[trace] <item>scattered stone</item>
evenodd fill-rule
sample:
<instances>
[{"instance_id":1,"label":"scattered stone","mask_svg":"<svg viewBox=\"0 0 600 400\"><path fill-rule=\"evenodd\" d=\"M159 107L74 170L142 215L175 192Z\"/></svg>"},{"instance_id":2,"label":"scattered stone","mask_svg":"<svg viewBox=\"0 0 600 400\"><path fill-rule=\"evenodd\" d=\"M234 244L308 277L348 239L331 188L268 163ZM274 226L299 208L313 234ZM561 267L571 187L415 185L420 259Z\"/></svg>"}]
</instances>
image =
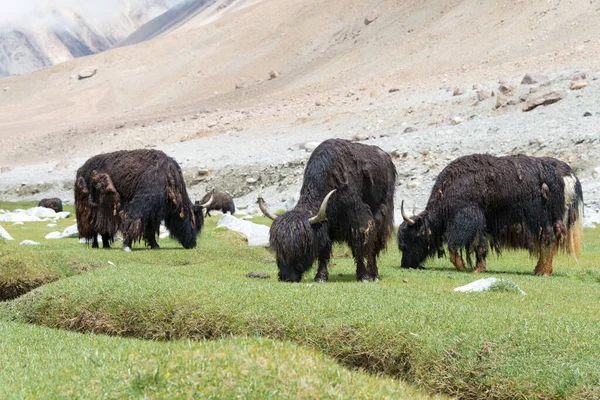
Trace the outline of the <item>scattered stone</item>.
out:
<instances>
[{"instance_id":1,"label":"scattered stone","mask_svg":"<svg viewBox=\"0 0 600 400\"><path fill-rule=\"evenodd\" d=\"M368 25L375 21L376 19L380 17L381 13L380 11L374 10L370 12L365 16L364 23L366 25Z\"/></svg>"},{"instance_id":2,"label":"scattered stone","mask_svg":"<svg viewBox=\"0 0 600 400\"><path fill-rule=\"evenodd\" d=\"M500 93L499 92L497 97L496 95L496 99L495 108L497 109L505 107L516 104L516 101L511 97L507 95Z\"/></svg>"},{"instance_id":3,"label":"scattered stone","mask_svg":"<svg viewBox=\"0 0 600 400\"><path fill-rule=\"evenodd\" d=\"M403 132L404 133L409 133L417 131L417 129L413 127L408 126L410 127L405 128Z\"/></svg>"},{"instance_id":4,"label":"scattered stone","mask_svg":"<svg viewBox=\"0 0 600 400\"><path fill-rule=\"evenodd\" d=\"M269 72L269 80L276 79L278 76L279 78L279 73L277 71L273 70Z\"/></svg>"},{"instance_id":5,"label":"scattered stone","mask_svg":"<svg viewBox=\"0 0 600 400\"><path fill-rule=\"evenodd\" d=\"M212 128L219 124L218 123L217 121L208 121L207 123L207 127L210 128Z\"/></svg>"},{"instance_id":6,"label":"scattered stone","mask_svg":"<svg viewBox=\"0 0 600 400\"><path fill-rule=\"evenodd\" d=\"M523 107L523 111L529 111L534 109L539 106L544 105L544 106L552 104L561 100L566 96L564 94L556 91L552 91L550 92L546 92L529 98L526 103Z\"/></svg>"},{"instance_id":7,"label":"scattered stone","mask_svg":"<svg viewBox=\"0 0 600 400\"><path fill-rule=\"evenodd\" d=\"M592 116L592 113L588 112L585 112L583 115L583 117L587 117Z\"/></svg>"},{"instance_id":8,"label":"scattered stone","mask_svg":"<svg viewBox=\"0 0 600 400\"><path fill-rule=\"evenodd\" d=\"M93 67L87 67L79 72L78 76L78 80L82 80L85 79L90 78L95 75L96 75L97 71L97 68Z\"/></svg>"},{"instance_id":9,"label":"scattered stone","mask_svg":"<svg viewBox=\"0 0 600 400\"><path fill-rule=\"evenodd\" d=\"M590 76L587 72L581 71L576 73L575 73L572 78L572 81L587 80Z\"/></svg>"},{"instance_id":10,"label":"scattered stone","mask_svg":"<svg viewBox=\"0 0 600 400\"><path fill-rule=\"evenodd\" d=\"M235 85L235 88L236 90L239 89L247 88L248 86L248 84L246 78L239 78Z\"/></svg>"},{"instance_id":11,"label":"scattered stone","mask_svg":"<svg viewBox=\"0 0 600 400\"><path fill-rule=\"evenodd\" d=\"M249 272L246 276L246 277L251 278L270 279L270 275L263 273L259 273Z\"/></svg>"},{"instance_id":12,"label":"scattered stone","mask_svg":"<svg viewBox=\"0 0 600 400\"><path fill-rule=\"evenodd\" d=\"M245 179L246 183L250 184L254 184L258 182L258 179L250 177L249 177Z\"/></svg>"},{"instance_id":13,"label":"scattered stone","mask_svg":"<svg viewBox=\"0 0 600 400\"><path fill-rule=\"evenodd\" d=\"M61 239L62 237L62 236L61 232L57 231L53 232L51 232L46 235L45 234L45 239Z\"/></svg>"},{"instance_id":14,"label":"scattered stone","mask_svg":"<svg viewBox=\"0 0 600 400\"><path fill-rule=\"evenodd\" d=\"M200 176L205 176L209 174L209 170L207 169L200 169L197 171L197 175Z\"/></svg>"},{"instance_id":15,"label":"scattered stone","mask_svg":"<svg viewBox=\"0 0 600 400\"><path fill-rule=\"evenodd\" d=\"M414 181L412 181L407 184L407 188L412 189L416 188L418 185L418 183Z\"/></svg>"},{"instance_id":16,"label":"scattered stone","mask_svg":"<svg viewBox=\"0 0 600 400\"><path fill-rule=\"evenodd\" d=\"M230 215L231 214L224 214L219 220L217 224L217 228L226 228L243 234L247 239L249 246L260 246L265 247L269 246L269 227L261 224L256 224L252 222L243 220Z\"/></svg>"},{"instance_id":17,"label":"scattered stone","mask_svg":"<svg viewBox=\"0 0 600 400\"><path fill-rule=\"evenodd\" d=\"M546 82L550 80L549 79L546 75L534 73L527 73L523 78L521 82L522 85L528 85L541 84Z\"/></svg>"},{"instance_id":18,"label":"scattered stone","mask_svg":"<svg viewBox=\"0 0 600 400\"><path fill-rule=\"evenodd\" d=\"M311 152L315 150L317 146L321 143L319 142L307 142L302 145L301 144L301 148L307 151L307 152Z\"/></svg>"},{"instance_id":19,"label":"scattered stone","mask_svg":"<svg viewBox=\"0 0 600 400\"><path fill-rule=\"evenodd\" d=\"M407 279L403 279L404 284L405 283L408 283L410 281Z\"/></svg>"},{"instance_id":20,"label":"scattered stone","mask_svg":"<svg viewBox=\"0 0 600 400\"><path fill-rule=\"evenodd\" d=\"M321 101L316 101L315 104L315 106L320 107L324 105Z\"/></svg>"},{"instance_id":21,"label":"scattered stone","mask_svg":"<svg viewBox=\"0 0 600 400\"><path fill-rule=\"evenodd\" d=\"M570 89L573 90L578 90L582 89L587 86L588 86L588 82L584 81L572 81L570 85Z\"/></svg>"},{"instance_id":22,"label":"scattered stone","mask_svg":"<svg viewBox=\"0 0 600 400\"><path fill-rule=\"evenodd\" d=\"M453 96L459 96L463 94L465 92L460 88L455 88L453 92Z\"/></svg>"},{"instance_id":23,"label":"scattered stone","mask_svg":"<svg viewBox=\"0 0 600 400\"><path fill-rule=\"evenodd\" d=\"M368 135L364 134L355 134L351 139L351 141L356 142L369 140L370 137Z\"/></svg>"},{"instance_id":24,"label":"scattered stone","mask_svg":"<svg viewBox=\"0 0 600 400\"><path fill-rule=\"evenodd\" d=\"M481 102L491 97L491 92L488 90L478 90L476 93L477 101Z\"/></svg>"},{"instance_id":25,"label":"scattered stone","mask_svg":"<svg viewBox=\"0 0 600 400\"><path fill-rule=\"evenodd\" d=\"M25 240L21 242L20 241L20 245L38 245L41 243L30 240Z\"/></svg>"},{"instance_id":26,"label":"scattered stone","mask_svg":"<svg viewBox=\"0 0 600 400\"><path fill-rule=\"evenodd\" d=\"M7 91L9 91L9 87L6 87L2 90L6 92Z\"/></svg>"},{"instance_id":27,"label":"scattered stone","mask_svg":"<svg viewBox=\"0 0 600 400\"><path fill-rule=\"evenodd\" d=\"M526 295L526 293L520 289L518 285L511 281L510 280L494 278L493 277L478 280L463 286L455 288L454 291L459 292L473 292L496 291L516 291L522 294L522 295Z\"/></svg>"},{"instance_id":28,"label":"scattered stone","mask_svg":"<svg viewBox=\"0 0 600 400\"><path fill-rule=\"evenodd\" d=\"M401 89L397 88L392 88L387 92L392 93L397 92Z\"/></svg>"},{"instance_id":29,"label":"scattered stone","mask_svg":"<svg viewBox=\"0 0 600 400\"><path fill-rule=\"evenodd\" d=\"M456 125L460 124L464 121L462 117L458 116L453 116L450 121L451 125Z\"/></svg>"},{"instance_id":30,"label":"scattered stone","mask_svg":"<svg viewBox=\"0 0 600 400\"><path fill-rule=\"evenodd\" d=\"M8 232L1 226L0 227L0 238L6 240L14 240Z\"/></svg>"},{"instance_id":31,"label":"scattered stone","mask_svg":"<svg viewBox=\"0 0 600 400\"><path fill-rule=\"evenodd\" d=\"M107 264L112 266L116 266L115 265L112 261L107 261Z\"/></svg>"},{"instance_id":32,"label":"scattered stone","mask_svg":"<svg viewBox=\"0 0 600 400\"><path fill-rule=\"evenodd\" d=\"M499 89L498 87L499 92L505 95L512 95L513 91L514 91L515 87L514 85L502 84L500 84Z\"/></svg>"}]
</instances>

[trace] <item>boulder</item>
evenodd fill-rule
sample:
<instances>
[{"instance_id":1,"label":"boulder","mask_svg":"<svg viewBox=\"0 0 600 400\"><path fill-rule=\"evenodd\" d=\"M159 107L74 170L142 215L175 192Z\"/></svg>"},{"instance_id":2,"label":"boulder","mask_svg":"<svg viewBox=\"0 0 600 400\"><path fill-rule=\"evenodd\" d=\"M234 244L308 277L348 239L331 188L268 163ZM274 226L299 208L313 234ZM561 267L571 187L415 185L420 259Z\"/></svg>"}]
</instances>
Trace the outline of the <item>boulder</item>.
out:
<instances>
[{"instance_id":1,"label":"boulder","mask_svg":"<svg viewBox=\"0 0 600 400\"><path fill-rule=\"evenodd\" d=\"M38 245L41 243L30 240L25 240L21 242L20 241L20 245Z\"/></svg>"},{"instance_id":2,"label":"boulder","mask_svg":"<svg viewBox=\"0 0 600 400\"><path fill-rule=\"evenodd\" d=\"M54 231L56 232L51 232L46 235L45 234L45 239L61 239L62 237L62 233L58 231Z\"/></svg>"},{"instance_id":3,"label":"boulder","mask_svg":"<svg viewBox=\"0 0 600 400\"><path fill-rule=\"evenodd\" d=\"M93 67L87 67L85 68L79 72L78 76L78 80L80 80L90 78L95 75L96 75L97 71L97 68Z\"/></svg>"},{"instance_id":4,"label":"boulder","mask_svg":"<svg viewBox=\"0 0 600 400\"><path fill-rule=\"evenodd\" d=\"M532 73L527 73L523 78L521 82L522 85L528 85L541 84L546 82L550 80L549 79L548 76L542 74Z\"/></svg>"},{"instance_id":5,"label":"boulder","mask_svg":"<svg viewBox=\"0 0 600 400\"><path fill-rule=\"evenodd\" d=\"M565 94L556 91L547 92L538 94L536 94L528 99L523 107L523 111L529 111L534 109L542 105L549 105L559 101L565 97Z\"/></svg>"},{"instance_id":6,"label":"boulder","mask_svg":"<svg viewBox=\"0 0 600 400\"><path fill-rule=\"evenodd\" d=\"M256 224L252 222L237 218L229 214L223 214L217 224L217 228L226 228L240 233L246 236L249 246L260 246L265 247L269 246L269 227L261 224Z\"/></svg>"},{"instance_id":7,"label":"boulder","mask_svg":"<svg viewBox=\"0 0 600 400\"><path fill-rule=\"evenodd\" d=\"M454 291L459 292L481 292L493 290L504 291L517 291L523 295L527 294L518 287L513 281L491 277L477 280L466 285L455 288Z\"/></svg>"},{"instance_id":8,"label":"boulder","mask_svg":"<svg viewBox=\"0 0 600 400\"><path fill-rule=\"evenodd\" d=\"M0 227L0 238L6 240L14 240L8 232L1 226Z\"/></svg>"},{"instance_id":9,"label":"boulder","mask_svg":"<svg viewBox=\"0 0 600 400\"><path fill-rule=\"evenodd\" d=\"M368 25L375 21L376 19L380 17L381 13L380 11L374 10L370 12L365 16L364 23L366 25Z\"/></svg>"},{"instance_id":10,"label":"boulder","mask_svg":"<svg viewBox=\"0 0 600 400\"><path fill-rule=\"evenodd\" d=\"M61 234L61 238L78 237L77 223L64 229L62 233Z\"/></svg>"}]
</instances>

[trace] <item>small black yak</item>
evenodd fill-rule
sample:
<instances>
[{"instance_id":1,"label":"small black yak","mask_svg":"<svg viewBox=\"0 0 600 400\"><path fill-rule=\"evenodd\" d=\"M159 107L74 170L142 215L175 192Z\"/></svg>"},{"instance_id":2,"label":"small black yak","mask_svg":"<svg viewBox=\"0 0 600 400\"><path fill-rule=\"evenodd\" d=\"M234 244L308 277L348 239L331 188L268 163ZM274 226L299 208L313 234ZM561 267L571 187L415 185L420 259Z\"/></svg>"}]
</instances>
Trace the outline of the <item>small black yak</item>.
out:
<instances>
[{"instance_id":1,"label":"small black yak","mask_svg":"<svg viewBox=\"0 0 600 400\"><path fill-rule=\"evenodd\" d=\"M471 254L475 253L476 262L474 272L483 272L486 268L485 258L488 252L488 240L497 255L503 249L526 249L539 259L533 274L550 276L552 272L552 259L558 249L577 255L581 248L583 208L583 198L581 184L570 167L565 163L550 157L539 158L522 155L501 157L480 154L458 158L445 167L436 179L425 210L417 216L408 217L401 207L404 221L398 229L398 246L402 254L401 266L405 268L418 268L425 259L435 254L444 255L443 243L447 243L450 260L459 271L466 270L462 252L466 250L467 262L471 266Z\"/></svg>"},{"instance_id":2,"label":"small black yak","mask_svg":"<svg viewBox=\"0 0 600 400\"><path fill-rule=\"evenodd\" d=\"M211 196L213 199L209 206L205 208L205 216L208 217L210 216L210 211L215 210L219 210L224 214L228 212L232 215L235 213L235 205L232 198L229 194L222 192L213 191L206 193L204 197L198 202L196 204L202 203L206 203L210 200Z\"/></svg>"},{"instance_id":3,"label":"small black yak","mask_svg":"<svg viewBox=\"0 0 600 400\"><path fill-rule=\"evenodd\" d=\"M44 198L39 201L38 206L38 207L42 207L49 208L53 210L58 213L63 211L63 208L61 199L57 198Z\"/></svg>"},{"instance_id":4,"label":"small black yak","mask_svg":"<svg viewBox=\"0 0 600 400\"><path fill-rule=\"evenodd\" d=\"M194 248L204 222L201 206L193 205L188 196L180 167L176 161L161 151L153 150L133 150L99 154L89 159L77 170L75 188L75 204L79 237L92 240L92 247L98 248L97 234L101 235L104 248L109 248L114 235L119 231L124 235L123 250L130 251L133 242L139 241L143 238L145 243L153 249L159 248L157 238L162 219L170 232L186 249Z\"/></svg>"},{"instance_id":5,"label":"small black yak","mask_svg":"<svg viewBox=\"0 0 600 400\"><path fill-rule=\"evenodd\" d=\"M268 212L261 196L258 201L263 213L274 220L270 230L270 244L275 254L279 270L279 281L299 282L306 271L318 260L318 269L314 281L322 282L328 279L327 265L331 256L333 242L346 242L350 247L357 266L356 275L358 281L378 281L377 257L385 247L393 229L393 202L396 172L390 156L378 147L355 143L339 139L331 139L323 142L314 150L306 166L299 200L295 208L278 217Z\"/></svg>"}]
</instances>

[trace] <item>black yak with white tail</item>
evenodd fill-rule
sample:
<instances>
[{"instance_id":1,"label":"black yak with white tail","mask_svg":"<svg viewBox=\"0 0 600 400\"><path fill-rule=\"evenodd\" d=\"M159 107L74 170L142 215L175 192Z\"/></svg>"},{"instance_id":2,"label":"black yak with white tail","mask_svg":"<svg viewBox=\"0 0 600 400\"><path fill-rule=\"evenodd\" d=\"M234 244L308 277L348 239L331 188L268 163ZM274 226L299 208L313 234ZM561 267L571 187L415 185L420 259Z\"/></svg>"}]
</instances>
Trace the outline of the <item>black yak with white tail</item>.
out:
<instances>
[{"instance_id":1,"label":"black yak with white tail","mask_svg":"<svg viewBox=\"0 0 600 400\"><path fill-rule=\"evenodd\" d=\"M537 158L523 155L500 157L477 154L458 158L443 169L436 180L425 210L417 216L408 217L402 208L403 222L398 231L398 246L402 254L401 266L405 268L418 268L427 257L444 254L443 243L447 243L450 260L459 271L466 269L462 252L466 253L468 265L472 266L471 255L475 254L474 272L485 272L488 243L498 255L502 249L525 249L539 259L533 274L550 276L552 272L552 259L559 249L575 255L580 253L582 236L583 198L581 184L568 164L550 157Z\"/></svg>"},{"instance_id":2,"label":"black yak with white tail","mask_svg":"<svg viewBox=\"0 0 600 400\"><path fill-rule=\"evenodd\" d=\"M228 193L220 192L213 190L210 192L206 193L204 197L200 201L200 203L207 203L212 197L212 201L209 206L205 208L205 216L208 217L210 216L210 211L215 210L219 210L224 214L228 212L232 215L235 213L235 205L232 198Z\"/></svg>"},{"instance_id":3,"label":"black yak with white tail","mask_svg":"<svg viewBox=\"0 0 600 400\"><path fill-rule=\"evenodd\" d=\"M131 243L142 240L153 249L159 248L157 239L162 219L171 234L186 248L194 248L204 222L201 206L193 205L188 196L180 167L174 159L157 150L133 150L115 152L97 155L91 158L77 171L75 187L75 204L79 237L92 240L92 247L98 247L97 234L102 235L103 247L108 248L115 234L119 231L124 235L123 250L131 251Z\"/></svg>"},{"instance_id":4,"label":"black yak with white tail","mask_svg":"<svg viewBox=\"0 0 600 400\"><path fill-rule=\"evenodd\" d=\"M378 147L355 143L339 139L331 139L323 142L314 150L306 166L299 201L294 209L277 218L266 210L263 199L259 196L259 204L264 213L274 220L270 230L270 245L275 254L279 270L279 281L299 282L306 271L318 260L318 270L314 279L320 283L328 279L327 265L331 256L333 242L346 242L350 247L357 266L356 275L358 281L378 281L377 257L385 247L393 229L393 202L396 171L389 155Z\"/></svg>"},{"instance_id":5,"label":"black yak with white tail","mask_svg":"<svg viewBox=\"0 0 600 400\"><path fill-rule=\"evenodd\" d=\"M38 206L38 207L42 207L49 208L53 210L58 213L63 211L63 207L62 202L60 198L44 198L39 201Z\"/></svg>"}]
</instances>

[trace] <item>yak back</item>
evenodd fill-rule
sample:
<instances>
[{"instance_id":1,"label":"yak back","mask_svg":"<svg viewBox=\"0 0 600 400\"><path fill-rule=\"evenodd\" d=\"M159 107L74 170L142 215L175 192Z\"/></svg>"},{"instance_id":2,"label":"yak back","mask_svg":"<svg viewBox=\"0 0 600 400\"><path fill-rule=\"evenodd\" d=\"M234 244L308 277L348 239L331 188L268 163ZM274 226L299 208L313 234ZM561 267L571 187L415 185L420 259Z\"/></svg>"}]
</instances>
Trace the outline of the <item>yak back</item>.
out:
<instances>
[{"instance_id":1,"label":"yak back","mask_svg":"<svg viewBox=\"0 0 600 400\"><path fill-rule=\"evenodd\" d=\"M487 233L490 237L494 249L499 252L502 247L515 248L526 248L535 253L539 240L554 240L553 226L556 221L561 221L565 212L565 176L574 175L570 167L561 161L551 158L539 158L522 155L499 157L483 154L476 154L458 158L443 169L437 178L424 212L436 236L441 235L461 210L474 209L482 213L485 220Z\"/></svg>"},{"instance_id":2,"label":"yak back","mask_svg":"<svg viewBox=\"0 0 600 400\"><path fill-rule=\"evenodd\" d=\"M323 199L331 190L338 189L329 200L326 215L331 239L335 241L349 240L350 231L358 229L369 229L374 214L379 214L382 220L380 228L391 232L393 225L393 201L396 171L390 156L378 147L358 143L354 143L341 139L330 139L321 143L313 152L307 163L299 200L294 210L312 215L316 215Z\"/></svg>"}]
</instances>

